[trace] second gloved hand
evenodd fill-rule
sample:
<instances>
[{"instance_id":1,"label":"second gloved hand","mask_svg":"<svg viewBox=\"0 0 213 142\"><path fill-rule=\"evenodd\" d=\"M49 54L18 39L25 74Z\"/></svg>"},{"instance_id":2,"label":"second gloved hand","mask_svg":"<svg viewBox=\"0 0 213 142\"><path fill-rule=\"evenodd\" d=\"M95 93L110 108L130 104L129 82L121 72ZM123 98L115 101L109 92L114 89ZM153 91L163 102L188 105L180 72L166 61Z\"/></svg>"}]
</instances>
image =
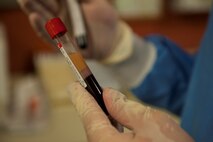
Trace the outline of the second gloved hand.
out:
<instances>
[{"instance_id":1,"label":"second gloved hand","mask_svg":"<svg viewBox=\"0 0 213 142\"><path fill-rule=\"evenodd\" d=\"M104 59L109 56L114 49L117 41L120 39L121 33L119 30L119 21L117 13L111 5L109 0L80 0L80 4L82 8L86 23L88 32L89 40L89 48L85 50L82 50L83 55L88 58L92 58L100 60ZM44 29L44 25L48 19L55 17L59 17L65 22L67 26L71 26L71 22L69 16L66 0L18 0L18 2L27 15L32 26L39 35L47 39L48 37Z\"/></svg>"}]
</instances>

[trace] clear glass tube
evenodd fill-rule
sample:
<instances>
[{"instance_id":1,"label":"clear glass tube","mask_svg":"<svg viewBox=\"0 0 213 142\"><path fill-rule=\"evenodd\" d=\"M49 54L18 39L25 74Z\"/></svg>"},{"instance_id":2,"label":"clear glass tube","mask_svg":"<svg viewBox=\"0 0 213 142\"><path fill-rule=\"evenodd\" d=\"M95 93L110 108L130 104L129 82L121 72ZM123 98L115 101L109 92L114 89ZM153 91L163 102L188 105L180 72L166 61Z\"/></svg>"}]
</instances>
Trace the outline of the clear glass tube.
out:
<instances>
[{"instance_id":1,"label":"clear glass tube","mask_svg":"<svg viewBox=\"0 0 213 142\"><path fill-rule=\"evenodd\" d=\"M68 8L69 6L68 11L69 9L69 15L72 22L73 32L75 38L77 43L78 43L78 46L82 49L83 49L87 48L88 44L87 37L87 33L85 24L84 20L84 16L80 5L79 2L79 0L68 0L67 3Z\"/></svg>"},{"instance_id":2,"label":"clear glass tube","mask_svg":"<svg viewBox=\"0 0 213 142\"><path fill-rule=\"evenodd\" d=\"M58 18L53 18L46 23L45 27L51 38L55 40L57 46L66 59L67 62L70 66L74 72L81 85L91 94L102 109L104 112L108 117L113 126L115 126L121 133L123 130L123 128L121 124L120 124L110 116L107 110L103 100L103 91L101 87L92 73L81 54L77 49L77 45L70 35L67 32L67 30L65 26L62 21Z\"/></svg>"},{"instance_id":3,"label":"clear glass tube","mask_svg":"<svg viewBox=\"0 0 213 142\"><path fill-rule=\"evenodd\" d=\"M103 101L102 95L102 91L103 92L101 87L95 78L85 61L81 54L81 53L76 50L76 46L75 42L71 39L69 35L67 33L65 34L56 36L55 40L58 47L66 59L66 60L74 72L79 81L84 88L93 96L105 113L106 115L110 115L109 114Z\"/></svg>"}]
</instances>

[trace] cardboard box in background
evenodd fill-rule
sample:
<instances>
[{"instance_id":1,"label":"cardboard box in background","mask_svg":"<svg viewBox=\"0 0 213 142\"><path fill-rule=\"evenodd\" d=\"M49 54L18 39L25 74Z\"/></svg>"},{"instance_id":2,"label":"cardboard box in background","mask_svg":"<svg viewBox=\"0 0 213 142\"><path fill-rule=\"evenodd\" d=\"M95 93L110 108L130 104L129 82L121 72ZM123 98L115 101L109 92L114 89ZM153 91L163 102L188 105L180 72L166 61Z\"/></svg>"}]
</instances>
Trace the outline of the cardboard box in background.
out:
<instances>
[{"instance_id":1,"label":"cardboard box in background","mask_svg":"<svg viewBox=\"0 0 213 142\"><path fill-rule=\"evenodd\" d=\"M126 19L149 19L158 18L162 15L163 9L163 0L116 0L115 3L115 5L120 15Z\"/></svg>"},{"instance_id":2,"label":"cardboard box in background","mask_svg":"<svg viewBox=\"0 0 213 142\"><path fill-rule=\"evenodd\" d=\"M203 13L203 12L205 13L209 11L211 7L212 0L172 0L171 5L172 10L178 13Z\"/></svg>"}]
</instances>

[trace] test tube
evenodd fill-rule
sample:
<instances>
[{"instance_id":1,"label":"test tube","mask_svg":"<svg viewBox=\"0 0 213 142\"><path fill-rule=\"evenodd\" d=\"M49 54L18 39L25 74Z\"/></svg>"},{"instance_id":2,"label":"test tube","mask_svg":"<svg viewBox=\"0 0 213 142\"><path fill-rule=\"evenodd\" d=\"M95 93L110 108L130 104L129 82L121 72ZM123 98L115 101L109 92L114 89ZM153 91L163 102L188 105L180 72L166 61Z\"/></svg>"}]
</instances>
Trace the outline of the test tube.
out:
<instances>
[{"instance_id":1,"label":"test tube","mask_svg":"<svg viewBox=\"0 0 213 142\"><path fill-rule=\"evenodd\" d=\"M83 49L87 48L88 44L87 38L87 34L86 30L85 23L83 15L82 10L79 4L79 0L68 0L67 2L69 13L70 18L72 23L73 31L74 36L78 45L81 49Z\"/></svg>"},{"instance_id":2,"label":"test tube","mask_svg":"<svg viewBox=\"0 0 213 142\"><path fill-rule=\"evenodd\" d=\"M89 68L86 63L84 59L79 51L77 51L76 45L74 41L69 35L65 26L62 21L58 18L53 18L46 23L45 27L51 38L55 40L57 46L66 59L66 60L74 72L80 83L94 98L97 102L104 112L108 117L113 125L120 131L123 131L123 127L112 118L109 114L104 103L103 98L103 94L102 96L103 91L101 87L97 81Z\"/></svg>"}]
</instances>

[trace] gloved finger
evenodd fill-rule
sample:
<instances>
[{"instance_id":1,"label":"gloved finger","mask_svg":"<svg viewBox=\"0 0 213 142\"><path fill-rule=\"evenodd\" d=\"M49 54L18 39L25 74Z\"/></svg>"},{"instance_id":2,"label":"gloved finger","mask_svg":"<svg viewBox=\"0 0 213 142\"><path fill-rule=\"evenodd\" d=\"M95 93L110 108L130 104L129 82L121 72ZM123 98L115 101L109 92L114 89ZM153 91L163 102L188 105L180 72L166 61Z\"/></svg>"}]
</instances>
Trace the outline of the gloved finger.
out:
<instances>
[{"instance_id":1,"label":"gloved finger","mask_svg":"<svg viewBox=\"0 0 213 142\"><path fill-rule=\"evenodd\" d=\"M111 3L112 3L116 0L76 0L80 3L87 3L91 2L89 3L94 2L107 1Z\"/></svg>"},{"instance_id":2,"label":"gloved finger","mask_svg":"<svg viewBox=\"0 0 213 142\"><path fill-rule=\"evenodd\" d=\"M115 0L108 0L109 3L114 4Z\"/></svg>"},{"instance_id":3,"label":"gloved finger","mask_svg":"<svg viewBox=\"0 0 213 142\"><path fill-rule=\"evenodd\" d=\"M138 136L144 136L153 140L154 141L161 141L172 140L180 142L191 142L193 141L191 137L182 129L179 126L168 114L162 112L132 101L126 99L124 95L117 91L110 89L105 89L103 93L104 100L107 108L109 112L112 116L114 118L119 122L128 128L129 128ZM155 135L153 138L153 134Z\"/></svg>"},{"instance_id":4,"label":"gloved finger","mask_svg":"<svg viewBox=\"0 0 213 142\"><path fill-rule=\"evenodd\" d=\"M54 15L58 15L56 14L59 13L60 8L59 7L60 5L58 1L56 0L37 0L41 5L51 13Z\"/></svg>"},{"instance_id":5,"label":"gloved finger","mask_svg":"<svg viewBox=\"0 0 213 142\"><path fill-rule=\"evenodd\" d=\"M29 20L31 25L35 30L38 36L39 35L41 37L45 38L48 42L54 44L53 40L51 39L50 38L50 37L46 31L44 27L45 27L46 19L38 14L39 13L34 13L34 12L30 14L29 15Z\"/></svg>"},{"instance_id":6,"label":"gloved finger","mask_svg":"<svg viewBox=\"0 0 213 142\"><path fill-rule=\"evenodd\" d=\"M38 13L47 19L49 19L53 17L53 12L52 14L49 10L48 12L48 9L44 9L46 8L42 6L41 3L37 2L39 1L31 0L18 0L18 2L23 10L28 14L33 13L31 12L36 12Z\"/></svg>"},{"instance_id":7,"label":"gloved finger","mask_svg":"<svg viewBox=\"0 0 213 142\"><path fill-rule=\"evenodd\" d=\"M156 134L156 138L157 137L158 137L157 135L161 135L173 140L173 141L182 142L193 142L194 140L177 124L169 115L162 111L153 110L153 113L150 115L152 115L148 121L144 122L144 129L146 126L146 131L152 132ZM153 124L159 128L160 128L160 131L153 128L152 129L148 129L148 128L150 124L153 125ZM166 140L162 140L160 141L164 141ZM141 135L143 132L142 130ZM161 139L163 139L162 137ZM158 140L160 140L159 138Z\"/></svg>"},{"instance_id":8,"label":"gloved finger","mask_svg":"<svg viewBox=\"0 0 213 142\"><path fill-rule=\"evenodd\" d=\"M84 125L89 141L100 141L100 139L104 139L104 137L109 137L113 135L118 134L117 130L113 127L107 117L101 109L97 103L94 99L78 82L73 82L68 89L73 104L77 110L78 114L79 113Z\"/></svg>"},{"instance_id":9,"label":"gloved finger","mask_svg":"<svg viewBox=\"0 0 213 142\"><path fill-rule=\"evenodd\" d=\"M28 14L30 13L31 9L32 1L28 0L17 0L17 2L20 6L23 11Z\"/></svg>"},{"instance_id":10,"label":"gloved finger","mask_svg":"<svg viewBox=\"0 0 213 142\"><path fill-rule=\"evenodd\" d=\"M109 112L113 118L114 118L123 125L132 130L133 130L141 126L138 126L138 122L142 121L141 120L141 115L143 115L146 109L146 107L142 105L135 102L129 100L121 93L115 90L107 88L108 89L104 89L103 94L104 101Z\"/></svg>"}]
</instances>

